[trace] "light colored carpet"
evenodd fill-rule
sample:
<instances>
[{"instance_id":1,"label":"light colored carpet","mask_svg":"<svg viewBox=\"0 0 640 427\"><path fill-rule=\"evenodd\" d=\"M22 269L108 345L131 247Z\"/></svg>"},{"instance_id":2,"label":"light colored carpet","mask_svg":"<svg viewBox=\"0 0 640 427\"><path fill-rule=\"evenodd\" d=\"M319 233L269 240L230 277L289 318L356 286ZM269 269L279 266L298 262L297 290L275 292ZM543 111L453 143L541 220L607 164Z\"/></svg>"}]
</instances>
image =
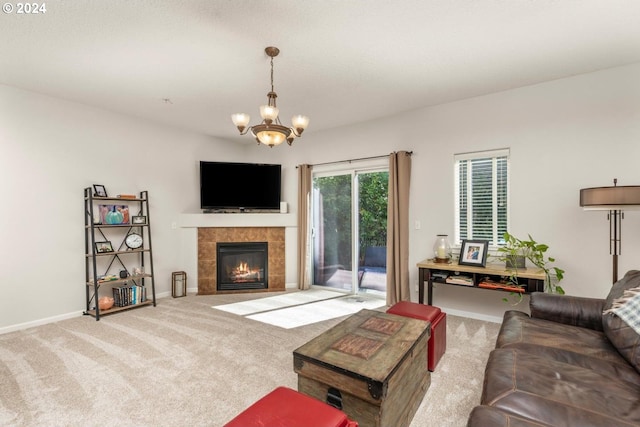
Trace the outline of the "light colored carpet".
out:
<instances>
[{"instance_id":1,"label":"light colored carpet","mask_svg":"<svg viewBox=\"0 0 640 427\"><path fill-rule=\"evenodd\" d=\"M98 323L92 317L79 317L20 331L0 335L0 425L25 427L40 426L220 426L277 386L282 385L297 389L297 377L293 370L292 351L347 317L341 317L291 329L284 329L219 310L212 310L211 306L258 299L264 294L237 294L158 299L158 307L143 307L102 317ZM432 375L432 383L410 426L464 426L470 410L479 402L484 368L489 352L493 345L500 325L448 315L447 351Z\"/></svg>"},{"instance_id":2,"label":"light colored carpet","mask_svg":"<svg viewBox=\"0 0 640 427\"><path fill-rule=\"evenodd\" d=\"M287 329L295 328L306 325L353 314L363 309L376 309L385 306L386 302L381 298L362 296L342 296L342 297L306 304L250 315L247 318ZM299 293L304 293L309 291L303 291Z\"/></svg>"},{"instance_id":3,"label":"light colored carpet","mask_svg":"<svg viewBox=\"0 0 640 427\"><path fill-rule=\"evenodd\" d=\"M213 306L214 309L222 310L239 315L246 315L300 305L332 298L336 298L344 296L344 294L327 290L314 288L300 292L290 292L274 296L260 298L253 300L243 301L235 303Z\"/></svg>"}]
</instances>

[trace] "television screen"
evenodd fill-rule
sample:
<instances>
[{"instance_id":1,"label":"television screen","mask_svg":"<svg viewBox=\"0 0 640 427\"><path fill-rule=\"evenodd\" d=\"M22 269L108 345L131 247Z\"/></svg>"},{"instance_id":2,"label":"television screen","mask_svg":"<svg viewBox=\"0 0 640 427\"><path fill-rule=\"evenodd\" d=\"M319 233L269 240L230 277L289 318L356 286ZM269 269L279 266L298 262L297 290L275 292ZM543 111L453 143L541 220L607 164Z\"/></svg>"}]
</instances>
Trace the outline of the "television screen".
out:
<instances>
[{"instance_id":1,"label":"television screen","mask_svg":"<svg viewBox=\"0 0 640 427\"><path fill-rule=\"evenodd\" d=\"M281 197L281 164L264 164L217 162L200 161L200 184L201 206L202 210L279 210Z\"/></svg>"}]
</instances>

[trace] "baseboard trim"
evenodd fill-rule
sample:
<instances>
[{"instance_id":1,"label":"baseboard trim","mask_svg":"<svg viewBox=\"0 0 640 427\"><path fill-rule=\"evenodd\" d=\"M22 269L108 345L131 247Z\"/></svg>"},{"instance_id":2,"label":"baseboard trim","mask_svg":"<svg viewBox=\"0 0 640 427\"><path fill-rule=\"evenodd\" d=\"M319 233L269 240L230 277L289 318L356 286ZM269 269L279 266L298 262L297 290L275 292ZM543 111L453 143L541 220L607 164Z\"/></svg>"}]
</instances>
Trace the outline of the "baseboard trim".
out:
<instances>
[{"instance_id":1,"label":"baseboard trim","mask_svg":"<svg viewBox=\"0 0 640 427\"><path fill-rule=\"evenodd\" d=\"M0 327L0 335L12 332L14 332L48 324L84 315L84 310L81 311L73 312L40 319L32 321L8 326L4 327ZM156 299L164 298L172 296L170 292L164 292L156 294ZM197 292L197 288L187 290L193 292Z\"/></svg>"},{"instance_id":2,"label":"baseboard trim","mask_svg":"<svg viewBox=\"0 0 640 427\"><path fill-rule=\"evenodd\" d=\"M0 335L8 333L22 330L55 322L81 316L83 315L83 311L77 311L32 321L8 326L0 328ZM492 316L466 311L453 309L445 307L440 307L443 312L451 315L463 317L495 323L502 323L503 318L501 317ZM171 292L162 292L155 295L157 299L169 297L171 296ZM286 289L296 289L297 287L295 283L286 283ZM197 288L189 288L186 293L197 293Z\"/></svg>"},{"instance_id":3,"label":"baseboard trim","mask_svg":"<svg viewBox=\"0 0 640 427\"><path fill-rule=\"evenodd\" d=\"M82 310L78 312L73 312L50 317L46 318L39 319L32 321L8 326L0 328L0 335L7 333L28 329L34 327L56 322L84 315Z\"/></svg>"},{"instance_id":4,"label":"baseboard trim","mask_svg":"<svg viewBox=\"0 0 640 427\"><path fill-rule=\"evenodd\" d=\"M502 317L491 316L477 313L460 310L453 309L445 307L439 306L443 312L451 315L469 318L473 319L478 320L486 321L499 324L502 323L503 319Z\"/></svg>"}]
</instances>

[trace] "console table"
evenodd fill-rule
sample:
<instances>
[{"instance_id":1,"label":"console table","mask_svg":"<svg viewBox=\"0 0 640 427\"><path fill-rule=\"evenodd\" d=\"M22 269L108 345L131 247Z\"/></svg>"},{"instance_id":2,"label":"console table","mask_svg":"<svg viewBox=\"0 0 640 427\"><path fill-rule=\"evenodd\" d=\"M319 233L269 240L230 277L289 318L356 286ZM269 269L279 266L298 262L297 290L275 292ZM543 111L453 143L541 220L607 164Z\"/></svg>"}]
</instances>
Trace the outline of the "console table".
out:
<instances>
[{"instance_id":1,"label":"console table","mask_svg":"<svg viewBox=\"0 0 640 427\"><path fill-rule=\"evenodd\" d=\"M427 304L432 305L434 283L450 286L461 286L471 288L478 288L506 292L516 292L529 293L537 291L543 293L546 276L544 270L536 268L518 268L517 273L519 288L508 286L507 281L513 271L506 269L503 264L489 264L485 267L460 265L453 261L449 263L437 263L432 259L426 259L416 264L419 270L419 303L424 304L424 285L427 281ZM470 279L468 284L447 283L446 277L466 277Z\"/></svg>"}]
</instances>

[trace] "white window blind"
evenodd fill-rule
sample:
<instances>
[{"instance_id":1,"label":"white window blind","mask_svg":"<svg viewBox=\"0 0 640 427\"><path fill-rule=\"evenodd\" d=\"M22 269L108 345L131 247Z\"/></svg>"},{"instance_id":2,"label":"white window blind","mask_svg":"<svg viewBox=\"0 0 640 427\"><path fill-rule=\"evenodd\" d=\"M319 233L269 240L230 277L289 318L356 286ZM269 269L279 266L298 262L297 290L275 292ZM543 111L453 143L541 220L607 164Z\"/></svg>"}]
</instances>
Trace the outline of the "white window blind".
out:
<instances>
[{"instance_id":1,"label":"white window blind","mask_svg":"<svg viewBox=\"0 0 640 427\"><path fill-rule=\"evenodd\" d=\"M462 240L477 239L488 240L492 246L504 243L503 234L508 230L509 149L498 150L459 154L454 155L455 166L456 214L456 243L460 244Z\"/></svg>"}]
</instances>

